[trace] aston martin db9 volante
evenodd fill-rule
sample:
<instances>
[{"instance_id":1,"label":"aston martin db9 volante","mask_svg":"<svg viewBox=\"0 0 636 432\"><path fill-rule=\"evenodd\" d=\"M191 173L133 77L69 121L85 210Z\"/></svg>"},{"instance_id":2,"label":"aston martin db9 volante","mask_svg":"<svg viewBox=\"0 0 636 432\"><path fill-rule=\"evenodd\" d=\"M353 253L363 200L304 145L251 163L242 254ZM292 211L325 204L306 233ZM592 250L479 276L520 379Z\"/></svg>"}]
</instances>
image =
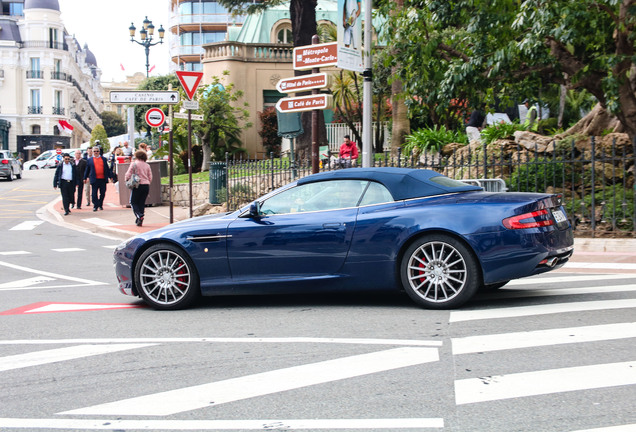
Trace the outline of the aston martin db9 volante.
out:
<instances>
[{"instance_id":1,"label":"aston martin db9 volante","mask_svg":"<svg viewBox=\"0 0 636 432\"><path fill-rule=\"evenodd\" d=\"M121 292L139 297L156 309L180 309L191 305L199 296L340 291L404 290L413 301L424 308L439 309L456 308L468 301L478 290L499 288L510 280L538 274L561 267L573 253L573 232L559 196L539 193L485 192L479 187L456 181L431 170L392 168L354 168L311 175L284 186L231 213L194 218L131 238L116 248L113 261Z\"/></svg>"}]
</instances>

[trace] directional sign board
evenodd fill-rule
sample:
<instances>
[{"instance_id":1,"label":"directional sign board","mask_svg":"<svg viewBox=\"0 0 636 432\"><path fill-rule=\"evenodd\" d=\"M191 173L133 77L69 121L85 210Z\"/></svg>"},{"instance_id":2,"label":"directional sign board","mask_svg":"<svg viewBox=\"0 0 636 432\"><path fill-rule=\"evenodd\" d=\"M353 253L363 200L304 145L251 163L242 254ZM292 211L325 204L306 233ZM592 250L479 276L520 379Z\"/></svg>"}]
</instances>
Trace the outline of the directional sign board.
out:
<instances>
[{"instance_id":1,"label":"directional sign board","mask_svg":"<svg viewBox=\"0 0 636 432\"><path fill-rule=\"evenodd\" d=\"M294 48L293 53L293 68L296 70L303 70L329 66L333 66L337 64L337 42L330 43L318 44L298 47Z\"/></svg>"},{"instance_id":2,"label":"directional sign board","mask_svg":"<svg viewBox=\"0 0 636 432\"><path fill-rule=\"evenodd\" d=\"M197 114L191 114L190 116L191 120L199 121L203 121L204 117L203 115ZM188 114L186 113L175 113L172 115L176 118L182 119L186 119L188 118Z\"/></svg>"},{"instance_id":3,"label":"directional sign board","mask_svg":"<svg viewBox=\"0 0 636 432\"><path fill-rule=\"evenodd\" d=\"M187 96L191 101L200 83L203 76L203 72L183 71L176 71L176 74Z\"/></svg>"},{"instance_id":4,"label":"directional sign board","mask_svg":"<svg viewBox=\"0 0 636 432\"><path fill-rule=\"evenodd\" d=\"M280 99L276 105L276 109L280 112L284 113L308 111L322 109L326 109L331 107L333 98L331 95L323 94L316 95L304 96L299 97L285 98Z\"/></svg>"},{"instance_id":5,"label":"directional sign board","mask_svg":"<svg viewBox=\"0 0 636 432\"><path fill-rule=\"evenodd\" d=\"M164 124L165 120L165 115L161 109L157 108L151 108L146 112L145 117L146 121L150 127L158 127Z\"/></svg>"},{"instance_id":6,"label":"directional sign board","mask_svg":"<svg viewBox=\"0 0 636 432\"><path fill-rule=\"evenodd\" d=\"M180 100L179 91L112 91L110 94L110 103L115 104L139 105L152 104L177 104Z\"/></svg>"},{"instance_id":7,"label":"directional sign board","mask_svg":"<svg viewBox=\"0 0 636 432\"><path fill-rule=\"evenodd\" d=\"M277 83L276 87L279 92L286 93L290 93L304 91L319 88L329 87L331 84L331 75L324 73L317 73L319 74L304 75L290 78L282 79Z\"/></svg>"}]
</instances>

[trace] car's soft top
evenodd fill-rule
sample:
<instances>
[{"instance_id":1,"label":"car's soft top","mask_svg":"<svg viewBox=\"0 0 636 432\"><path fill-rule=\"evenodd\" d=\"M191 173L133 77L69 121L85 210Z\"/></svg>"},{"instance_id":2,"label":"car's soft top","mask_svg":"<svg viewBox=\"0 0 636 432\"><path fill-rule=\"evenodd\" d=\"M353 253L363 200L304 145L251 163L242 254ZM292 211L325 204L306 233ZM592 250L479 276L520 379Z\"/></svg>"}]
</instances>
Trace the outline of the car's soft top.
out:
<instances>
[{"instance_id":1,"label":"car's soft top","mask_svg":"<svg viewBox=\"0 0 636 432\"><path fill-rule=\"evenodd\" d=\"M318 181L351 179L375 181L384 185L390 192L395 200L400 200L451 193L483 190L480 186L469 185L449 178L432 170L384 167L380 168L355 168L325 172L308 176L298 180L297 184L304 184Z\"/></svg>"}]
</instances>

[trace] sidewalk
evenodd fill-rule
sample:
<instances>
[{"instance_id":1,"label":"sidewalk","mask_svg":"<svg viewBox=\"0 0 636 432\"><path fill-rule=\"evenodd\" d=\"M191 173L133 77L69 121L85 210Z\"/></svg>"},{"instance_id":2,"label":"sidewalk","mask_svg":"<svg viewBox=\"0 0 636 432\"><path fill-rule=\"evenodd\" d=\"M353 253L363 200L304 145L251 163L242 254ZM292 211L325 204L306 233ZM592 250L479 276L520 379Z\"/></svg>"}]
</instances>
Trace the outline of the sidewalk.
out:
<instances>
[{"instance_id":1,"label":"sidewalk","mask_svg":"<svg viewBox=\"0 0 636 432\"><path fill-rule=\"evenodd\" d=\"M135 223L135 217L131 208L120 205L119 194L113 183L108 183L103 205L103 210L93 211L93 205L87 205L83 198L82 209L73 208L70 215L64 216L64 211L60 197L47 206L48 213L60 224L70 228L95 233L103 234L123 240L127 239L137 234L147 232L168 225L170 221L170 209L169 205L146 207L143 227L138 227ZM173 222L175 222L189 218L189 207L173 206Z\"/></svg>"},{"instance_id":2,"label":"sidewalk","mask_svg":"<svg viewBox=\"0 0 636 432\"><path fill-rule=\"evenodd\" d=\"M71 209L71 215L64 216L60 197L46 207L50 215L55 219L58 224L74 229L96 233L123 240L140 233L147 232L168 225L170 221L170 209L168 205L146 207L143 227L135 226L135 217L131 208L120 205L118 192L112 183L108 183L103 206L104 210L93 211L92 205L88 206L83 206L81 210ZM598 271L604 262L610 264L608 270L630 273L636 273L636 239L576 238L574 255L567 267L590 271ZM173 222L189 219L189 207L173 206ZM556 271L569 271L564 268Z\"/></svg>"}]
</instances>

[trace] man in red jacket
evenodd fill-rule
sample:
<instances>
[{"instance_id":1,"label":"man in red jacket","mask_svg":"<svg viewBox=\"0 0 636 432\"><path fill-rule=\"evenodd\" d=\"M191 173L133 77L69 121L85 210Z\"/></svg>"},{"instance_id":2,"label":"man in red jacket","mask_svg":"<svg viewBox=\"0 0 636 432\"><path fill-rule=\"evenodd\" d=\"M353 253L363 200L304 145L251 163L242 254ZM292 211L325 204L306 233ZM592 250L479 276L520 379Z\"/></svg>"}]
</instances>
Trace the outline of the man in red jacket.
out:
<instances>
[{"instance_id":1,"label":"man in red jacket","mask_svg":"<svg viewBox=\"0 0 636 432\"><path fill-rule=\"evenodd\" d=\"M95 213L98 209L103 210L103 201L106 191L106 185L108 181L112 176L107 159L101 155L101 148L95 145L92 149L92 158L88 158L86 169L84 176L84 183L88 183L89 179L92 187L92 192L93 210Z\"/></svg>"}]
</instances>

